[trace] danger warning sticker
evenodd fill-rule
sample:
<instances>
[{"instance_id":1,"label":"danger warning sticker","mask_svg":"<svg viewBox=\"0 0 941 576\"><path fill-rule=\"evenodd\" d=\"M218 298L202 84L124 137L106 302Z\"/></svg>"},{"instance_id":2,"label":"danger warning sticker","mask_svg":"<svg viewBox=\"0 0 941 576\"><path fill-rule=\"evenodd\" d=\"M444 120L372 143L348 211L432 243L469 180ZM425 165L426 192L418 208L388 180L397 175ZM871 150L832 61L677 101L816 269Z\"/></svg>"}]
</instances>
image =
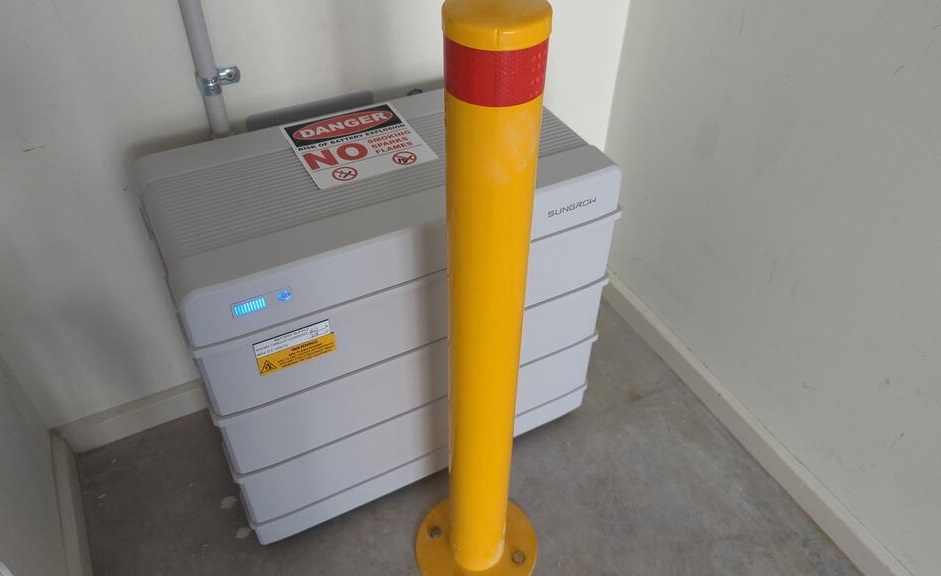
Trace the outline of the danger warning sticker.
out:
<instances>
[{"instance_id":1,"label":"danger warning sticker","mask_svg":"<svg viewBox=\"0 0 941 576\"><path fill-rule=\"evenodd\" d=\"M435 154L391 104L383 103L353 111L283 126L279 128L289 141L298 158L319 188L324 189L344 184L437 159Z\"/></svg>"},{"instance_id":2,"label":"danger warning sticker","mask_svg":"<svg viewBox=\"0 0 941 576\"><path fill-rule=\"evenodd\" d=\"M305 327L266 340L253 345L256 362L260 375L265 376L272 373L334 351L336 350L335 335L332 331L328 320Z\"/></svg>"}]
</instances>

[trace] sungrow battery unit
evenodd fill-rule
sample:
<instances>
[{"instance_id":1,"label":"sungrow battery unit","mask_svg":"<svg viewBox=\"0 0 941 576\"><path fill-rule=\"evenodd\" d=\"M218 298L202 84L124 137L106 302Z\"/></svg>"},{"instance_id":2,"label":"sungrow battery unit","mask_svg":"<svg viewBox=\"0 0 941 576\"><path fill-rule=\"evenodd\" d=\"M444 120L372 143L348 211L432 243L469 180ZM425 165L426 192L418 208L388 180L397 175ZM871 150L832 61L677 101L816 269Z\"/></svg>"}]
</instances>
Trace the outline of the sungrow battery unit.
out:
<instances>
[{"instance_id":1,"label":"sungrow battery unit","mask_svg":"<svg viewBox=\"0 0 941 576\"><path fill-rule=\"evenodd\" d=\"M189 348L203 378L212 416L224 439L223 447L251 524L262 544L285 538L433 473L447 466L447 311L443 93L434 91L284 127L274 127L146 156L135 167L145 217L165 265L167 280ZM576 409L582 401L613 226L618 219L619 168L546 110L543 120L529 262L515 434L521 434ZM487 354L488 342L480 342L480 354Z\"/></svg>"}]
</instances>

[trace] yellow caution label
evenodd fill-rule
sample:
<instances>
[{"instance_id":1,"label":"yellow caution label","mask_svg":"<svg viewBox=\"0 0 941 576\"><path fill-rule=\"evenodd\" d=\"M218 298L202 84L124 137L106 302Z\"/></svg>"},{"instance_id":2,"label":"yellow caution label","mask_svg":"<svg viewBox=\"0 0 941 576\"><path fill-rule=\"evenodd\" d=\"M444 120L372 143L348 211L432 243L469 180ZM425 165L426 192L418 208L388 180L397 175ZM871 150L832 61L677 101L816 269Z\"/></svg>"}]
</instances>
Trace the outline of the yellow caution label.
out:
<instances>
[{"instance_id":1,"label":"yellow caution label","mask_svg":"<svg viewBox=\"0 0 941 576\"><path fill-rule=\"evenodd\" d=\"M336 351L336 339L328 321L324 321L283 334L253 345L257 365L260 375L264 376L332 352Z\"/></svg>"}]
</instances>

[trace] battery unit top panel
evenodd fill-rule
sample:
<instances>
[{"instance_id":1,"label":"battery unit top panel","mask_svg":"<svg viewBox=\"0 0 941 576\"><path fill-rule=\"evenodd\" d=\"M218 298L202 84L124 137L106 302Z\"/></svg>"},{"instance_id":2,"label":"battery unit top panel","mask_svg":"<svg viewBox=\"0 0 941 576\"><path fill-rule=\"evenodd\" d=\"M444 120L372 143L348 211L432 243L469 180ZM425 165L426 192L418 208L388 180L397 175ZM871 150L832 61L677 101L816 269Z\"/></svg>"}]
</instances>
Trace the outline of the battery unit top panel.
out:
<instances>
[{"instance_id":1,"label":"battery unit top panel","mask_svg":"<svg viewBox=\"0 0 941 576\"><path fill-rule=\"evenodd\" d=\"M210 250L420 191L444 186L444 124L441 91L435 91L415 97L392 101L419 135L439 156L438 160L374 177L338 188L320 189L306 172L282 135L275 128L186 147L145 157L138 164L138 184L147 216L167 263ZM585 145L581 139L546 109L543 116L540 155L544 156ZM219 150L234 144L228 158L220 158Z\"/></svg>"}]
</instances>

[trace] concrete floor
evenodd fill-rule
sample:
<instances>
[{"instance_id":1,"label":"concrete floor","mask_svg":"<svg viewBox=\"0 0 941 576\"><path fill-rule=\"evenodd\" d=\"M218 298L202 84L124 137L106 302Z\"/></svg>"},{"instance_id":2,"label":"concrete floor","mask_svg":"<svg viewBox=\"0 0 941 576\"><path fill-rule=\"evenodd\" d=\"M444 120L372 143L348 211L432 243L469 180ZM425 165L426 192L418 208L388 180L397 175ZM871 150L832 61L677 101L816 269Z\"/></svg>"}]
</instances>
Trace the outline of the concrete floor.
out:
<instances>
[{"instance_id":1,"label":"concrete floor","mask_svg":"<svg viewBox=\"0 0 941 576\"><path fill-rule=\"evenodd\" d=\"M849 561L614 311L604 303L599 319L600 340L594 348L585 403L578 411L516 440L511 494L532 519L540 539L539 575L858 575ZM416 575L412 549L415 531L424 513L447 494L447 478L443 472L292 538L263 548L249 531L220 448L221 439L205 411L174 421L78 457L95 576L200 575Z\"/></svg>"}]
</instances>

